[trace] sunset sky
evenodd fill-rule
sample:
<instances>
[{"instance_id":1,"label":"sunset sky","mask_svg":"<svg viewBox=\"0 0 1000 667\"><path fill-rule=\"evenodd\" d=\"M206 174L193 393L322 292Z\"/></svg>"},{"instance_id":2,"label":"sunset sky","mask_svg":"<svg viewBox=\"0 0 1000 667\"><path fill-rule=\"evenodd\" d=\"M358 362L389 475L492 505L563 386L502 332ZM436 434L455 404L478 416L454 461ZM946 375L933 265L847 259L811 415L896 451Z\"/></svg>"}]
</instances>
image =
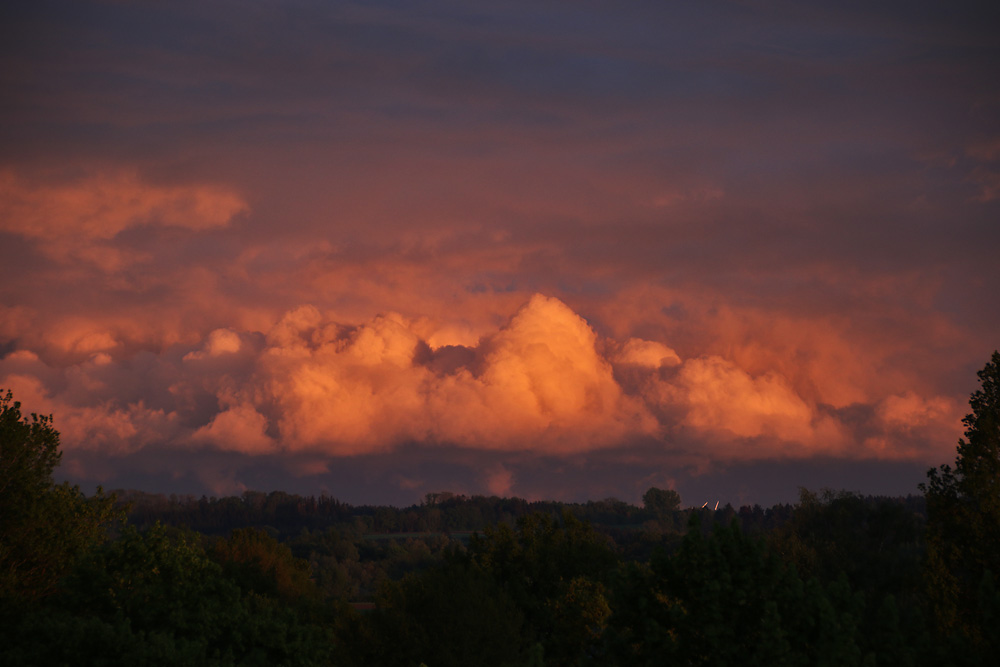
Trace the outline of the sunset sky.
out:
<instances>
[{"instance_id":1,"label":"sunset sky","mask_svg":"<svg viewBox=\"0 0 1000 667\"><path fill-rule=\"evenodd\" d=\"M976 375L1000 343L1000 25L989 2L431 2L14 0L0 11L0 381L28 411L54 414L65 454L59 475L83 486L218 495L251 489L330 494L351 503L414 503L430 490L576 500L614 496L634 503L649 486L677 488L686 504L793 501L800 485L889 494L915 493L929 466L952 461Z\"/></svg>"}]
</instances>

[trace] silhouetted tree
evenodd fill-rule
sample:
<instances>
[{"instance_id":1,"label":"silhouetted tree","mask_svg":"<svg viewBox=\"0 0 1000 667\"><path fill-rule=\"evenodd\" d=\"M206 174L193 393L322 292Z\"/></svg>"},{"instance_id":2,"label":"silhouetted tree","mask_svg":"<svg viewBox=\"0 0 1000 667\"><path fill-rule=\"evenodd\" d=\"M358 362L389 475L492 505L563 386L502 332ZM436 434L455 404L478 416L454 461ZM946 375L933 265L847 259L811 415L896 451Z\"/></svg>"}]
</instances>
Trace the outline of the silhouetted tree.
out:
<instances>
[{"instance_id":1,"label":"silhouetted tree","mask_svg":"<svg viewBox=\"0 0 1000 667\"><path fill-rule=\"evenodd\" d=\"M965 438L959 440L954 468L946 464L928 472L928 483L920 485L927 498L928 524L928 552L926 572L929 595L936 621L947 632L964 637L983 652L1000 651L1000 634L995 625L983 624L988 610L996 605L993 578L1000 574L1000 352L994 351L991 359L978 374L982 387L970 396L971 413L964 418Z\"/></svg>"},{"instance_id":2,"label":"silhouetted tree","mask_svg":"<svg viewBox=\"0 0 1000 667\"><path fill-rule=\"evenodd\" d=\"M856 494L826 490L819 495L801 488L800 499L791 520L769 533L770 546L788 562L794 564L803 577L816 577L825 582L833 581L844 572L853 587L870 593L878 599L887 594L899 596L905 591L915 591L923 552L922 535L922 519L895 500L883 498L866 498Z\"/></svg>"},{"instance_id":3,"label":"silhouetted tree","mask_svg":"<svg viewBox=\"0 0 1000 667\"><path fill-rule=\"evenodd\" d=\"M0 392L0 599L30 601L50 595L56 590L60 577L66 573L81 554L102 541L114 520L124 518L124 514L114 509L115 496L104 496L100 489L94 497L87 499L75 485L53 483L52 474L62 455L59 449L59 433L53 426L52 417L32 414L30 420L21 414L20 405L9 390L5 395Z\"/></svg>"},{"instance_id":4,"label":"silhouetted tree","mask_svg":"<svg viewBox=\"0 0 1000 667\"><path fill-rule=\"evenodd\" d=\"M645 492L642 498L645 509L658 518L665 518L675 511L680 510L681 499L678 493L674 490L668 490L652 487Z\"/></svg>"}]
</instances>

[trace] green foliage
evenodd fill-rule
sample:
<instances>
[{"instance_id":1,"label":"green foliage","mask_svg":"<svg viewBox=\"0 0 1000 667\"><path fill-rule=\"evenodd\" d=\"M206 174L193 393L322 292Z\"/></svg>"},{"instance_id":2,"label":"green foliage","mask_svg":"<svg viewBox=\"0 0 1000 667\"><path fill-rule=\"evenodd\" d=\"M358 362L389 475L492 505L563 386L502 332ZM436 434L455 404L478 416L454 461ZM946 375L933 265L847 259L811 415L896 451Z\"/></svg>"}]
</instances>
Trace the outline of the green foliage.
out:
<instances>
[{"instance_id":1,"label":"green foliage","mask_svg":"<svg viewBox=\"0 0 1000 667\"><path fill-rule=\"evenodd\" d=\"M542 644L547 663L557 665L577 664L598 652L603 642L603 632L610 614L606 588L618 563L610 541L588 525L564 511L561 523L547 515L535 514L519 519L516 531L505 525L487 528L483 535L473 535L468 548L471 560L494 578L515 602L526 618L524 640L529 645L537 640Z\"/></svg>"},{"instance_id":2,"label":"green foliage","mask_svg":"<svg viewBox=\"0 0 1000 667\"><path fill-rule=\"evenodd\" d=\"M5 394L0 393L0 498L4 502L3 509L17 508L9 503L21 498L29 498L42 495L52 483L52 473L63 455L59 450L59 435L52 425L52 417L32 414L30 420L21 415L20 402L14 401L12 393L8 390Z\"/></svg>"},{"instance_id":3,"label":"green foliage","mask_svg":"<svg viewBox=\"0 0 1000 667\"><path fill-rule=\"evenodd\" d=\"M377 597L377 609L363 619L361 631L354 636L353 653L358 665L415 665L421 662L439 667L463 667L467 665L501 666L515 659L519 650L523 618L513 601L490 576L473 564L452 560L420 573L411 573L398 582L387 582Z\"/></svg>"},{"instance_id":4,"label":"green foliage","mask_svg":"<svg viewBox=\"0 0 1000 667\"><path fill-rule=\"evenodd\" d=\"M67 580L63 591L42 607L18 619L9 619L0 658L11 660L6 664L130 664L309 665L326 663L333 649L327 632L302 622L293 611L252 593L243 594L237 584L225 577L220 566L206 556L196 535L173 532L159 525L144 533L129 527L119 539L83 560Z\"/></svg>"},{"instance_id":5,"label":"green foliage","mask_svg":"<svg viewBox=\"0 0 1000 667\"><path fill-rule=\"evenodd\" d=\"M32 414L30 420L21 414L20 405L9 392L0 395L0 599L25 602L41 599L55 592L61 577L68 571L79 556L103 540L110 525L124 514L114 509L115 497L103 495L100 489L94 497L87 499L76 486L54 484L51 474L60 461L59 434L55 429L51 417Z\"/></svg>"},{"instance_id":6,"label":"green foliage","mask_svg":"<svg viewBox=\"0 0 1000 667\"><path fill-rule=\"evenodd\" d=\"M702 535L699 514L692 514L692 523L679 551L671 556L660 551L647 568L634 566L626 572L619 586L612 621L612 650L618 664L647 665L670 663L693 665L851 665L860 663L861 653L856 640L862 604L844 581L828 588L814 580L806 582L767 549L763 541L744 535L735 523L730 528L717 528L711 536Z\"/></svg>"},{"instance_id":7,"label":"green foliage","mask_svg":"<svg viewBox=\"0 0 1000 667\"><path fill-rule=\"evenodd\" d=\"M578 664L596 655L600 649L611 613L611 609L607 598L608 590L604 584L579 575L562 586L559 596L547 602L552 621L552 635L548 643L554 658L563 658L565 664Z\"/></svg>"},{"instance_id":8,"label":"green foliage","mask_svg":"<svg viewBox=\"0 0 1000 667\"><path fill-rule=\"evenodd\" d=\"M928 472L928 483L920 486L926 495L928 514L926 581L928 594L936 622L945 633L961 635L985 654L1000 651L1000 633L982 621L987 616L980 593L985 577L1000 574L1000 431L1000 352L995 351L983 370L978 373L982 387L970 396L971 413L964 418L966 439L959 440L955 466L943 465Z\"/></svg>"},{"instance_id":9,"label":"green foliage","mask_svg":"<svg viewBox=\"0 0 1000 667\"><path fill-rule=\"evenodd\" d=\"M212 554L215 561L219 562L228 578L238 583L244 590L289 602L315 599L318 595L315 584L311 581L309 562L294 557L290 549L265 531L253 528L233 530L229 538L216 542Z\"/></svg>"},{"instance_id":10,"label":"green foliage","mask_svg":"<svg viewBox=\"0 0 1000 667\"><path fill-rule=\"evenodd\" d=\"M172 532L161 526L142 533L133 528L127 528L121 538L87 560L70 579L71 601L77 603L81 610L88 609L107 616L119 614L130 619L133 628L146 631L170 627L181 633L202 633L201 626L221 609L234 607L240 598L239 588L222 577L221 567L207 558L197 536L193 534Z\"/></svg>"},{"instance_id":11,"label":"green foliage","mask_svg":"<svg viewBox=\"0 0 1000 667\"><path fill-rule=\"evenodd\" d=\"M916 589L923 550L923 523L920 517L897 502L886 499L867 499L856 494L826 490L820 495L801 489L799 503L791 520L769 534L770 547L787 562L794 564L803 577L816 577L827 583L834 581L841 573L846 574L852 587L869 593L875 601L887 595L900 596Z\"/></svg>"}]
</instances>

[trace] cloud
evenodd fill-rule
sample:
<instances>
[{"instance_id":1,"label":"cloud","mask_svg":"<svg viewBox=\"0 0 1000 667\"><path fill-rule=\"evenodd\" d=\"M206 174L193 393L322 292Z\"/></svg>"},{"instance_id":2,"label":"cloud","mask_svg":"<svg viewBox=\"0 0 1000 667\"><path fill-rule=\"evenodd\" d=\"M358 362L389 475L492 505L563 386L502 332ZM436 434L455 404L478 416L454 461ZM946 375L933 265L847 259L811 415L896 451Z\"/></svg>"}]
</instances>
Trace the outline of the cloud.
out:
<instances>
[{"instance_id":1,"label":"cloud","mask_svg":"<svg viewBox=\"0 0 1000 667\"><path fill-rule=\"evenodd\" d=\"M884 424L891 427L912 429L919 428L948 419L954 419L957 407L952 400L939 396L928 398L921 397L910 391L902 395L891 395L884 398L877 406L877 415Z\"/></svg>"},{"instance_id":2,"label":"cloud","mask_svg":"<svg viewBox=\"0 0 1000 667\"><path fill-rule=\"evenodd\" d=\"M790 388L785 380L773 373L753 377L730 362L717 357L706 357L692 360L684 364L672 385L677 399L689 408L683 423L701 429L723 429L743 437L755 437L766 434L776 436L783 440L800 440L809 436L811 412L808 405Z\"/></svg>"},{"instance_id":3,"label":"cloud","mask_svg":"<svg viewBox=\"0 0 1000 667\"><path fill-rule=\"evenodd\" d=\"M993 136L988 138L971 144L967 146L965 151L967 155L980 161L987 162L994 162L1000 159L1000 136Z\"/></svg>"},{"instance_id":4,"label":"cloud","mask_svg":"<svg viewBox=\"0 0 1000 667\"><path fill-rule=\"evenodd\" d=\"M393 456L412 450L480 453L492 456L545 456L568 460L601 452L630 459L638 451L685 466L821 456L907 460L926 458L956 429L955 401L909 390L839 407L821 401L824 395L811 389L823 379L786 375L764 350L736 348L731 358L712 353L684 358L665 342L629 336L622 342L598 335L590 323L559 299L535 294L495 331L485 333L474 345L431 347L424 339L434 333L430 323L389 312L359 324L342 323L310 304L291 309L265 332L212 329L198 343L130 357L97 348L84 359L64 365L48 362L28 349L15 350L0 360L0 386L12 388L28 409L54 413L69 454L101 453L111 460L153 451L187 451L196 457L212 452L283 461L289 475L318 474L346 457ZM487 466L483 482L492 493L506 494L514 484L513 470L501 457Z\"/></svg>"},{"instance_id":5,"label":"cloud","mask_svg":"<svg viewBox=\"0 0 1000 667\"><path fill-rule=\"evenodd\" d=\"M620 365L654 369L678 365L682 362L676 352L662 343L634 338L629 338L614 357L615 362Z\"/></svg>"},{"instance_id":6,"label":"cloud","mask_svg":"<svg viewBox=\"0 0 1000 667\"><path fill-rule=\"evenodd\" d=\"M74 405L58 395L54 396L39 377L31 375L6 374L0 373L0 387L11 390L27 411L54 415L56 428L60 431L62 449L72 454L79 452L98 452L105 456L120 457L134 453L149 445L164 445L180 434L176 414L148 407L141 401L120 405L112 401L100 401L90 405Z\"/></svg>"},{"instance_id":7,"label":"cloud","mask_svg":"<svg viewBox=\"0 0 1000 667\"><path fill-rule=\"evenodd\" d=\"M422 342L408 328L402 318L393 314L379 317L365 325L349 327L323 320L315 308L307 307L290 311L267 336L268 345L259 359L255 378L261 389L255 397L273 411L283 444L292 449L321 449L330 454L349 454L389 448L411 437L420 438L413 425L423 408L421 385L430 372L412 362Z\"/></svg>"},{"instance_id":8,"label":"cloud","mask_svg":"<svg viewBox=\"0 0 1000 667\"><path fill-rule=\"evenodd\" d=\"M497 465L488 472L486 476L486 487L491 495L503 497L509 496L514 482L513 472L501 465Z\"/></svg>"},{"instance_id":9,"label":"cloud","mask_svg":"<svg viewBox=\"0 0 1000 667\"><path fill-rule=\"evenodd\" d=\"M501 425L492 423L500 419L525 430L524 435L548 433L572 433L583 440L572 447L585 447L588 441L612 440L625 434L632 427L641 425L641 414L630 414L632 407L615 381L610 363L598 354L596 334L584 320L557 299L536 295L511 319L508 325L480 346L483 362L482 371L464 389L476 393L479 402L466 413L457 413L452 423L459 433L476 440L491 441L504 448L488 431ZM485 423L477 417L488 418ZM466 438L454 437L459 442Z\"/></svg>"},{"instance_id":10,"label":"cloud","mask_svg":"<svg viewBox=\"0 0 1000 667\"><path fill-rule=\"evenodd\" d=\"M510 450L562 448L569 451L610 445L647 421L635 400L624 396L614 379L611 366L596 350L597 336L586 322L559 300L536 295L501 329L472 348L444 347L433 350L413 331L414 323L396 314L387 314L355 328L325 321L316 308L299 308L288 313L267 336L269 346L261 355L256 380L266 391L256 396L273 411L283 443L295 449L317 449L335 454L352 454L389 449L406 442L448 443L463 447Z\"/></svg>"},{"instance_id":11,"label":"cloud","mask_svg":"<svg viewBox=\"0 0 1000 667\"><path fill-rule=\"evenodd\" d=\"M960 429L946 403L961 405L1000 328L994 285L1000 284L996 110L992 95L994 25L946 2L932 13L854 6L799 11L780 20L746 6L690 3L679 13L659 5L440 4L409 14L327 2L261 7L234 15L223 6L179 0L170 4L74 3L74 12L48 12L37 2L8 17L14 39L0 56L6 77L0 125L0 373L63 425L68 451L89 452L87 467L141 461L151 470L202 466L234 489L254 470L336 471L362 459L428 461L414 479L441 480L430 471L466 454L465 468L448 479L482 481L500 464L526 489L531 460L552 456L552 470L584 469L595 490L604 463L629 458L644 475L677 467L817 456L937 461L947 459Z\"/></svg>"},{"instance_id":12,"label":"cloud","mask_svg":"<svg viewBox=\"0 0 1000 667\"><path fill-rule=\"evenodd\" d=\"M192 440L197 443L205 443L224 451L236 451L252 455L274 453L276 449L276 442L266 434L267 419L250 404L240 403L215 415L210 423L198 429L192 436Z\"/></svg>"},{"instance_id":13,"label":"cloud","mask_svg":"<svg viewBox=\"0 0 1000 667\"><path fill-rule=\"evenodd\" d=\"M205 342L203 349L189 353L184 356L184 360L196 360L216 357L239 352L242 346L241 340L238 334L230 329L216 329L210 333Z\"/></svg>"},{"instance_id":14,"label":"cloud","mask_svg":"<svg viewBox=\"0 0 1000 667\"><path fill-rule=\"evenodd\" d=\"M985 203L1000 199L1000 171L986 167L978 167L971 172L970 176L970 180L980 188L980 192L975 200Z\"/></svg>"},{"instance_id":15,"label":"cloud","mask_svg":"<svg viewBox=\"0 0 1000 667\"><path fill-rule=\"evenodd\" d=\"M887 395L875 405L869 427L870 431L864 438L864 448L878 457L893 460L916 459L940 448L943 443L951 445L957 441L963 411L958 402L948 397L940 396L922 397L910 390L900 394Z\"/></svg>"},{"instance_id":16,"label":"cloud","mask_svg":"<svg viewBox=\"0 0 1000 667\"><path fill-rule=\"evenodd\" d=\"M29 180L8 169L0 172L0 230L34 241L43 253L59 262L79 261L96 266L106 271L117 271L142 257L111 242L124 231L143 226L172 227L197 232L225 226L237 215L248 210L246 202L236 193L215 185L155 185L144 182L133 172L98 173L66 182L45 182Z\"/></svg>"},{"instance_id":17,"label":"cloud","mask_svg":"<svg viewBox=\"0 0 1000 667\"><path fill-rule=\"evenodd\" d=\"M635 398L625 395L615 380L611 364L597 352L597 336L587 322L557 299L535 294L500 331L483 339L476 351L478 362L476 370L462 369L440 381L428 399L437 439L452 444L502 450L525 450L569 453L614 446L634 434L652 431L655 423Z\"/></svg>"}]
</instances>

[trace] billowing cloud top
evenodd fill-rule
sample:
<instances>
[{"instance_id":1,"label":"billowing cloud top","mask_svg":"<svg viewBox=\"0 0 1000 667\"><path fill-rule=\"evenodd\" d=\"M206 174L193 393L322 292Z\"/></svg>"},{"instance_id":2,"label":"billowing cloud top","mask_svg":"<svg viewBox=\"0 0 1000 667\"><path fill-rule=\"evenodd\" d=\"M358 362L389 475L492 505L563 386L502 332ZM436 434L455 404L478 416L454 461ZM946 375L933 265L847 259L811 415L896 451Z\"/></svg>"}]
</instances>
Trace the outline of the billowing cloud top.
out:
<instances>
[{"instance_id":1,"label":"billowing cloud top","mask_svg":"<svg viewBox=\"0 0 1000 667\"><path fill-rule=\"evenodd\" d=\"M196 347L117 361L103 351L71 366L52 367L31 351L16 351L0 362L0 386L11 387L31 406L61 415L67 447L122 457L154 445L193 451L210 448L249 455L307 453L320 461L418 446L569 456L657 441L686 461L747 460L824 455L901 459L936 449L933 439L949 432L959 416L956 403L943 395L923 398L910 391L885 396L859 417L821 402L793 380L772 370L756 375L715 354L683 359L663 343L632 338L623 343L599 338L590 325L559 299L535 294L498 330L485 334L476 345L431 347L417 332L417 324L394 312L357 325L338 323L311 305L288 311L268 332L214 330Z\"/></svg>"},{"instance_id":2,"label":"billowing cloud top","mask_svg":"<svg viewBox=\"0 0 1000 667\"><path fill-rule=\"evenodd\" d=\"M277 469L306 484L353 469L417 495L443 480L471 491L636 495L636 488L600 476L617 465L643 485L762 461L936 463L950 458L975 371L998 345L1000 127L996 14L973 2L909 4L780 3L765 10L743 3L576 5L557 3L325 3L295 0L277 5L46 0L3 5L0 63L0 387L11 387L28 409L56 413L73 479L168 487L172 480L211 489L275 485Z\"/></svg>"}]
</instances>

